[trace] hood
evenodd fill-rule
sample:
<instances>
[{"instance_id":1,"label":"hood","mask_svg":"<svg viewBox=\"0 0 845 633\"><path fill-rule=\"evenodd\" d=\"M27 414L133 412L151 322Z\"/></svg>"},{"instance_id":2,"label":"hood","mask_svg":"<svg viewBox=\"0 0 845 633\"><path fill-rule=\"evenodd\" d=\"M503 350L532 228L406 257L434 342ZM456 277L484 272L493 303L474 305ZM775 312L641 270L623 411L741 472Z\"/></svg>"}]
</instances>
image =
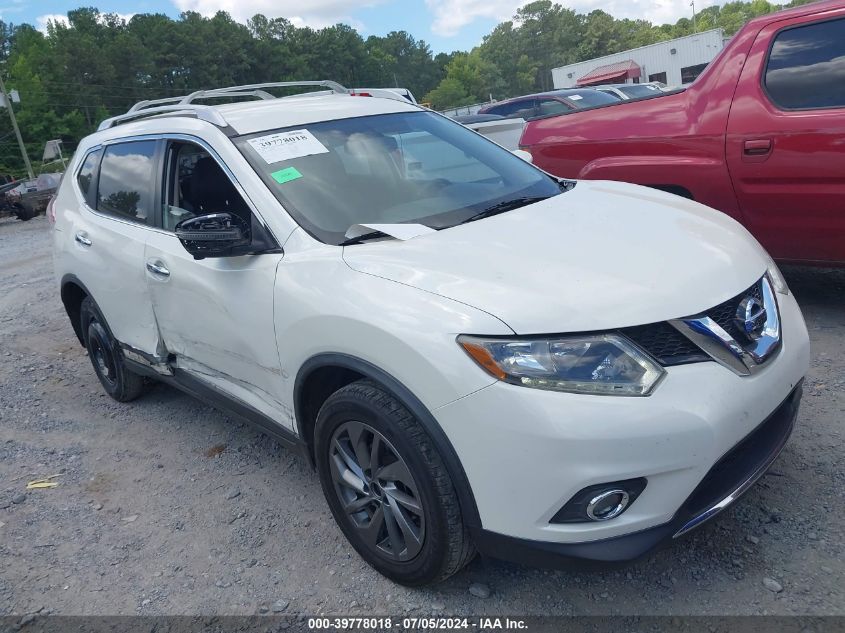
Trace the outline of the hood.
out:
<instances>
[{"instance_id":1,"label":"hood","mask_svg":"<svg viewBox=\"0 0 845 633\"><path fill-rule=\"evenodd\" d=\"M724 214L686 199L647 188L615 182L580 181L571 191L520 209L406 241L381 241L344 248L343 257L352 270L385 278L476 307L501 319L518 334L562 333L620 328L689 316L711 308L747 289L764 274L768 261L763 250L743 227Z\"/></svg>"}]
</instances>

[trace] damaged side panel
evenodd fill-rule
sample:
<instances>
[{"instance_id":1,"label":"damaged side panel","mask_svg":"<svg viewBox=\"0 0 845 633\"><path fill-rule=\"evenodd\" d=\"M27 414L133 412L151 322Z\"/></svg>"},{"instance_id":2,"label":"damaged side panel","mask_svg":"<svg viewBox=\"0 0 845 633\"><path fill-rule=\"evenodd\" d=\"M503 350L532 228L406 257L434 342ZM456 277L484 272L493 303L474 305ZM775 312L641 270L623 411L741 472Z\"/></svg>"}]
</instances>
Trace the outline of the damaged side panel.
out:
<instances>
[{"instance_id":1,"label":"damaged side panel","mask_svg":"<svg viewBox=\"0 0 845 633\"><path fill-rule=\"evenodd\" d=\"M212 387L241 401L289 430L294 428L292 409L281 401L283 379L276 345L273 315L273 291L276 269L282 254L195 259L185 250L175 235L157 231L148 236L144 258L168 269L167 277L147 273L147 283L161 341L155 363L167 358L171 371L186 372Z\"/></svg>"}]
</instances>

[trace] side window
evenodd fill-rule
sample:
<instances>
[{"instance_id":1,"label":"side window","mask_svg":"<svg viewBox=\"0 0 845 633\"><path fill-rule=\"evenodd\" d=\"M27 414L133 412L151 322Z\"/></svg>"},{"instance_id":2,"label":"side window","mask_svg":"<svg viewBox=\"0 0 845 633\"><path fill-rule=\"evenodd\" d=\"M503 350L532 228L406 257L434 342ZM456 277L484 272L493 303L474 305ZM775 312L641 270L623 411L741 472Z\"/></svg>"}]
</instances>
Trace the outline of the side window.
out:
<instances>
[{"instance_id":1,"label":"side window","mask_svg":"<svg viewBox=\"0 0 845 633\"><path fill-rule=\"evenodd\" d=\"M88 154L85 158L77 176L77 184L88 206L92 208L96 207L96 179L97 171L100 159L103 153L103 149L98 149Z\"/></svg>"},{"instance_id":2,"label":"side window","mask_svg":"<svg viewBox=\"0 0 845 633\"><path fill-rule=\"evenodd\" d=\"M845 18L785 30L778 34L772 46L765 74L765 86L772 101L778 106L785 109L845 108Z\"/></svg>"},{"instance_id":3,"label":"side window","mask_svg":"<svg viewBox=\"0 0 845 633\"><path fill-rule=\"evenodd\" d=\"M539 116L559 114L570 110L569 106L564 103L554 99L540 99L539 104Z\"/></svg>"},{"instance_id":4,"label":"side window","mask_svg":"<svg viewBox=\"0 0 845 633\"><path fill-rule=\"evenodd\" d=\"M522 101L514 101L497 106L488 110L489 114L499 115L507 118L511 117L515 118L522 115L518 113L525 108L533 105L532 101L520 100Z\"/></svg>"},{"instance_id":5,"label":"side window","mask_svg":"<svg viewBox=\"0 0 845 633\"><path fill-rule=\"evenodd\" d=\"M504 104L500 106L495 106L487 109L487 114L496 115L500 116L507 117L512 109L511 104Z\"/></svg>"},{"instance_id":6,"label":"side window","mask_svg":"<svg viewBox=\"0 0 845 633\"><path fill-rule=\"evenodd\" d=\"M153 213L153 202L155 183L154 165L155 161L156 141L134 141L111 145L105 148L100 168L97 193L97 210L103 213L145 224L149 223Z\"/></svg>"},{"instance_id":7,"label":"side window","mask_svg":"<svg viewBox=\"0 0 845 633\"><path fill-rule=\"evenodd\" d=\"M706 68L709 64L705 63L692 66L681 68L681 78L682 84L688 84L694 82L698 77Z\"/></svg>"},{"instance_id":8,"label":"side window","mask_svg":"<svg viewBox=\"0 0 845 633\"><path fill-rule=\"evenodd\" d=\"M227 174L207 151L199 145L178 142L170 144L168 148L162 219L162 228L172 232L178 223L188 218L215 213L228 212L240 217L249 225L251 221L251 213L250 209Z\"/></svg>"},{"instance_id":9,"label":"side window","mask_svg":"<svg viewBox=\"0 0 845 633\"><path fill-rule=\"evenodd\" d=\"M519 102L517 109L510 114L510 117L528 119L537 116L537 99L528 99Z\"/></svg>"}]
</instances>

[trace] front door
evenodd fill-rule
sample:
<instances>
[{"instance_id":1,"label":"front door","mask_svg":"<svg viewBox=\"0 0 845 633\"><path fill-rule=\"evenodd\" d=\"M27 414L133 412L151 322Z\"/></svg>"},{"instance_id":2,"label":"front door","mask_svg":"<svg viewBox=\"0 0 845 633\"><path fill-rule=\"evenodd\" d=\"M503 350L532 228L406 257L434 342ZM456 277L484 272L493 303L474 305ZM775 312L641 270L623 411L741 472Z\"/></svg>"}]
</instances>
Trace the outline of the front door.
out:
<instances>
[{"instance_id":1,"label":"front door","mask_svg":"<svg viewBox=\"0 0 845 633\"><path fill-rule=\"evenodd\" d=\"M775 258L785 260L816 261L845 261L845 9L838 9L836 19L797 18L773 24L761 30L749 54L735 94L728 124L726 148L728 165L741 210L749 229Z\"/></svg>"},{"instance_id":2,"label":"front door","mask_svg":"<svg viewBox=\"0 0 845 633\"><path fill-rule=\"evenodd\" d=\"M217 159L198 144L172 140L165 151L162 207L157 216L158 230L152 232L146 243L145 257L146 273L157 323L167 353L174 354L177 368L234 397L289 428L292 424L292 413L280 400L282 380L273 322L273 291L277 266L282 255L269 254L194 260L175 236L174 229L178 221L199 215L226 211L240 216L249 224L251 220L251 207Z\"/></svg>"}]
</instances>

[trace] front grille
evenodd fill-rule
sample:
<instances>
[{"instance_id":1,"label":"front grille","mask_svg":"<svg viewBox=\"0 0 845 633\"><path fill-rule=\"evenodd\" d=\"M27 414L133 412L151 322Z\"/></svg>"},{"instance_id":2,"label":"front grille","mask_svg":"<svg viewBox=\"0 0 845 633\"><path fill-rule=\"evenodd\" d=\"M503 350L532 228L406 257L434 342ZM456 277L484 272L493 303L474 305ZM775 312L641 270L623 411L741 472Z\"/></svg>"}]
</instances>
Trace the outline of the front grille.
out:
<instances>
[{"instance_id":1,"label":"front grille","mask_svg":"<svg viewBox=\"0 0 845 633\"><path fill-rule=\"evenodd\" d=\"M698 346L672 326L665 322L620 329L620 332L646 351L664 366L670 366L711 360Z\"/></svg>"},{"instance_id":2,"label":"front grille","mask_svg":"<svg viewBox=\"0 0 845 633\"><path fill-rule=\"evenodd\" d=\"M619 329L619 331L656 359L662 366L672 366L713 360L713 359L688 338L667 322L649 324ZM740 303L747 297L752 296L762 303L762 279L748 289L698 316L708 316L721 326L729 335L741 344L746 344L749 340L741 328L736 325L735 319Z\"/></svg>"},{"instance_id":3,"label":"front grille","mask_svg":"<svg viewBox=\"0 0 845 633\"><path fill-rule=\"evenodd\" d=\"M706 314L715 321L733 338L742 344L749 341L744 331L736 325L735 319L739 305L746 297L753 296L762 304L763 302L762 287L762 281L759 281L750 288L729 300L707 311Z\"/></svg>"}]
</instances>

